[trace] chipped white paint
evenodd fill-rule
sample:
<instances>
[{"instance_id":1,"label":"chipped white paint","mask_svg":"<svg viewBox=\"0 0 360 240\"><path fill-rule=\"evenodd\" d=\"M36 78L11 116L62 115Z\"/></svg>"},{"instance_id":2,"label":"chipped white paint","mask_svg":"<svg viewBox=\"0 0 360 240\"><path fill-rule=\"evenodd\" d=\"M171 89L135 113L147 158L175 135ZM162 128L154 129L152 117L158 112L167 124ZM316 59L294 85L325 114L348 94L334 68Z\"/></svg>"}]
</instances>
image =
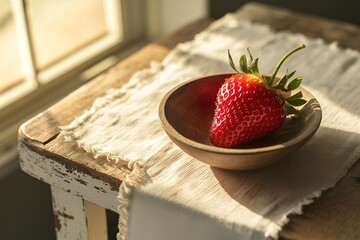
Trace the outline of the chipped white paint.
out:
<instances>
[{"instance_id":1,"label":"chipped white paint","mask_svg":"<svg viewBox=\"0 0 360 240\"><path fill-rule=\"evenodd\" d=\"M51 187L53 200L54 220L56 236L58 240L77 239L99 240L103 240L107 239L107 235L106 214L105 209L97 205L84 200L83 199L56 187Z\"/></svg>"},{"instance_id":2,"label":"chipped white paint","mask_svg":"<svg viewBox=\"0 0 360 240\"><path fill-rule=\"evenodd\" d=\"M116 189L111 189L111 186L106 182L100 180L89 175L88 174L66 166L52 159L42 155L32 150L25 145L20 143L19 149L21 169L25 172L34 177L53 186L63 189L66 192L70 193L88 201L92 202L105 208L117 212L119 202L117 200L118 190Z\"/></svg>"},{"instance_id":3,"label":"chipped white paint","mask_svg":"<svg viewBox=\"0 0 360 240\"><path fill-rule=\"evenodd\" d=\"M54 220L56 236L58 240L73 239L88 239L85 208L84 204L84 200L61 189L52 186L51 189L53 198L53 202Z\"/></svg>"},{"instance_id":4,"label":"chipped white paint","mask_svg":"<svg viewBox=\"0 0 360 240\"><path fill-rule=\"evenodd\" d=\"M107 239L106 208L116 212L118 207L117 192L113 190L109 184L77 170L72 168L71 169L56 161L41 155L33 151L25 145L21 143L19 149L22 170L32 176L51 185L51 188L53 200L54 220L56 235L58 240L75 239L103 240Z\"/></svg>"}]
</instances>

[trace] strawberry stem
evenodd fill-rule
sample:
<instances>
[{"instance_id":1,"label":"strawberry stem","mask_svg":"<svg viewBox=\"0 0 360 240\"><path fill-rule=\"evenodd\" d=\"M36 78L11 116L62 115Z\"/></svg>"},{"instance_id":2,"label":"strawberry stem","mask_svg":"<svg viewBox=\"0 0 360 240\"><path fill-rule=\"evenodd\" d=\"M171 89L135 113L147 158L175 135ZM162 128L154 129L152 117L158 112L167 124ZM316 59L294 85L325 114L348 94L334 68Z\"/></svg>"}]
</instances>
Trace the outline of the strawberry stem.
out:
<instances>
[{"instance_id":1,"label":"strawberry stem","mask_svg":"<svg viewBox=\"0 0 360 240\"><path fill-rule=\"evenodd\" d=\"M289 56L298 51L306 47L305 46L304 44L303 44L298 47L290 51L280 60L275 68L273 73L271 77L268 82L268 86L272 87L273 81L274 81L279 70L283 63Z\"/></svg>"}]
</instances>

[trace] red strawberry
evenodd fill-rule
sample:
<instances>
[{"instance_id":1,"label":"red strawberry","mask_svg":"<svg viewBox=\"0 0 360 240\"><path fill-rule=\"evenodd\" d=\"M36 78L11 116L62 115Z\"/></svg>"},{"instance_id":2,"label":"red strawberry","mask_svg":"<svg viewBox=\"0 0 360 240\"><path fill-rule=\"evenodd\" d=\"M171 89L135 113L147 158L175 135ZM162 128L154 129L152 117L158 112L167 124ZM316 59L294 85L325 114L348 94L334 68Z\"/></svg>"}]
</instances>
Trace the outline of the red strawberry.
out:
<instances>
[{"instance_id":1,"label":"red strawberry","mask_svg":"<svg viewBox=\"0 0 360 240\"><path fill-rule=\"evenodd\" d=\"M213 120L210 131L210 139L213 144L220 147L232 147L259 139L275 131L281 127L285 120L287 115L296 114L297 110L292 106L300 106L307 102L302 97L302 93L299 92L294 95L289 97L284 97L285 93L295 89L300 86L303 77L298 77L294 79L287 85L288 80L295 74L295 70L289 74L287 74L275 84L276 75L285 59L295 52L306 46L302 45L285 55L279 62L270 78L266 78L261 75L258 69L258 57L254 60L249 50L250 60L249 68L245 54L240 59L240 68L243 73L239 73L234 64L230 52L228 52L230 65L237 73L226 79L217 94L215 114Z\"/></svg>"}]
</instances>

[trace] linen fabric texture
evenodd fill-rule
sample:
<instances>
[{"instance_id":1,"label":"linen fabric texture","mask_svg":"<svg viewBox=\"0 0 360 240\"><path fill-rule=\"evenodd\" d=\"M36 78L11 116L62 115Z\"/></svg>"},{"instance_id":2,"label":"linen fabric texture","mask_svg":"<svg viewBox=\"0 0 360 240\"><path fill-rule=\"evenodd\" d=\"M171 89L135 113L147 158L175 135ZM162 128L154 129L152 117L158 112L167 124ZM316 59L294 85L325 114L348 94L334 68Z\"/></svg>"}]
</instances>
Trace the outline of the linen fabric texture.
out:
<instances>
[{"instance_id":1,"label":"linen fabric texture","mask_svg":"<svg viewBox=\"0 0 360 240\"><path fill-rule=\"evenodd\" d=\"M279 232L288 220L288 215L294 213L301 214L303 205L311 203L324 190L334 186L360 157L360 101L356 101L360 93L359 80L360 56L358 51L338 48L336 43L326 44L320 39L309 39L302 35L285 32L275 32L267 26L244 21L238 13L232 13L214 22L192 41L180 44L161 62L154 62L150 67L135 74L128 83L117 89L112 89L104 96L96 100L91 108L67 126L62 127L61 135L68 141L72 141L95 156L106 156L110 162L125 162L124 168L130 169L119 190L119 230L118 239L127 239L129 216L134 188L143 194L168 201L181 208L196 212L215 220L241 239L256 239L277 238ZM239 58L249 46L254 55L261 51L259 64L261 73L271 73L277 62L287 51L303 43L308 47L289 58L278 74L284 74L286 69L292 70L297 69L297 75L303 75L303 86L317 98L321 105L323 113L323 118L320 128L311 140L303 147L277 164L260 170L244 171L228 171L211 167L188 156L171 141L163 130L158 115L158 106L164 94L180 83L198 77L232 71L228 63L227 50L231 49L234 60Z\"/></svg>"}]
</instances>

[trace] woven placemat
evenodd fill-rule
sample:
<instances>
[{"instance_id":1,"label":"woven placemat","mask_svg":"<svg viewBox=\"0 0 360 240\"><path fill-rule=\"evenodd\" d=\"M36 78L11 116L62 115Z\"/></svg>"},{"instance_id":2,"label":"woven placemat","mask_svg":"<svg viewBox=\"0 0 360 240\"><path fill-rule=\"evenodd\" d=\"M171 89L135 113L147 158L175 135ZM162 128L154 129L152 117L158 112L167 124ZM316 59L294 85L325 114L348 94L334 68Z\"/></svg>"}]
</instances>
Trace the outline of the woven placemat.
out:
<instances>
[{"instance_id":1,"label":"woven placemat","mask_svg":"<svg viewBox=\"0 0 360 240\"><path fill-rule=\"evenodd\" d=\"M112 90L105 96L98 99L90 109L67 126L62 127L61 135L97 156L106 156L111 161L126 160L132 172L127 175L119 190L120 214L118 239L126 239L128 224L128 211L131 204L131 192L135 188L146 194L172 202L180 206L207 215L242 236L250 238L255 231L265 233L260 238L272 237L276 238L283 225L288 221L287 216L292 213L301 214L302 205L311 203L315 197L319 197L322 191L333 186L360 156L360 102L356 100L360 94L359 80L360 56L356 51L340 49L334 44L327 45L320 39L308 39L302 35L285 32L274 32L269 27L244 21L234 12L214 22L192 41L178 45L161 63L153 63L151 67L135 74L128 83L121 88ZM261 50L260 67L261 73L270 73L277 61L285 52L303 43L308 47L294 56L285 64L281 71L297 69L299 75L303 75L305 87L319 100L323 111L323 121L317 133L306 145L279 164L256 171L236 172L212 168L188 156L173 144L162 129L158 117L158 105L164 94L179 83L201 76L231 71L227 58L227 49L231 49L235 60L250 47L254 54Z\"/></svg>"}]
</instances>

